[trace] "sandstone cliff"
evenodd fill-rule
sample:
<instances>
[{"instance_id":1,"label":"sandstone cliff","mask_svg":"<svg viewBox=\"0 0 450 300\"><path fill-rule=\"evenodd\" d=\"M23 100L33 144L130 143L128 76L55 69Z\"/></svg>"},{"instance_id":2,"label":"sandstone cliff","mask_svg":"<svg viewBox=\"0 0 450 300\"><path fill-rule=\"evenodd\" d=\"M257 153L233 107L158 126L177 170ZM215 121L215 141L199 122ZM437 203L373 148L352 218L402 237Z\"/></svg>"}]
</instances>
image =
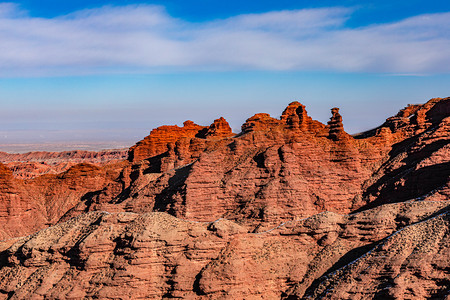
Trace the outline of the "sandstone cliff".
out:
<instances>
[{"instance_id":1,"label":"sandstone cliff","mask_svg":"<svg viewBox=\"0 0 450 300\"><path fill-rule=\"evenodd\" d=\"M98 210L139 212L164 211L178 217L201 221L208 221L222 217L256 228L269 227L295 217L306 217L326 210L341 213L348 213L363 207L411 199L432 192L440 199L446 199L449 193L448 116L448 99L432 99L428 103L409 107L375 130L363 136L352 137L344 131L339 111L334 107L328 126L313 120L308 115L304 106L297 102L290 103L279 120L266 114L257 114L246 121L239 135L212 139L198 132L206 129L190 123L184 126L188 130L173 127L175 133L171 134L168 126L153 131L150 135L130 149L128 178L122 178L125 189L110 199L98 194L88 201L81 203L67 214L66 218L87 211ZM136 153L152 153L150 157L137 159ZM162 132L173 139L161 137ZM411 112L421 117L412 117Z\"/></svg>"},{"instance_id":2,"label":"sandstone cliff","mask_svg":"<svg viewBox=\"0 0 450 300\"><path fill-rule=\"evenodd\" d=\"M100 167L90 164L79 164L72 167L62 173L55 175L44 175L33 179L25 180L21 180L14 177L11 171L4 165L0 163L0 239L27 235L46 227L54 224L69 210L83 200L90 193L100 190L110 184L114 184L114 179L118 177L123 164L116 164L105 167Z\"/></svg>"},{"instance_id":3,"label":"sandstone cliff","mask_svg":"<svg viewBox=\"0 0 450 300\"><path fill-rule=\"evenodd\" d=\"M242 125L242 132L234 135L225 119L219 118L209 126L201 126L187 120L183 126L161 126L131 148L126 161L101 165L83 164L74 166L60 174L39 176L29 180L16 179L10 169L0 163L0 239L11 238L0 243L0 299L47 298L77 299L82 298L122 299L157 298L227 299L312 299L319 298L342 299L442 299L448 294L450 273L446 264L449 260L450 142L450 98L435 98L422 105L410 105L373 130L353 136L346 134L339 108L333 108L327 125L313 120L300 102L291 102L278 119L262 112L251 117Z\"/></svg>"}]
</instances>

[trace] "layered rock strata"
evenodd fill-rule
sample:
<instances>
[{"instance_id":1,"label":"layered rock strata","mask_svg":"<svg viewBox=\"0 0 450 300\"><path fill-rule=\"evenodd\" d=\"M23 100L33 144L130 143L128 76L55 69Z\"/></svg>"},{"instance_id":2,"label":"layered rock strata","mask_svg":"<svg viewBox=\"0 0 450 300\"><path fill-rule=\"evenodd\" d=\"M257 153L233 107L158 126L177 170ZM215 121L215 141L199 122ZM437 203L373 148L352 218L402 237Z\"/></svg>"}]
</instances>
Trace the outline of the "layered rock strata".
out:
<instances>
[{"instance_id":1,"label":"layered rock strata","mask_svg":"<svg viewBox=\"0 0 450 300\"><path fill-rule=\"evenodd\" d=\"M5 164L8 168L12 170L14 177L22 179L29 179L46 174L57 174L66 171L71 167L80 163L88 163L98 165L108 164L122 161L127 158L128 149L120 149L116 150L88 151L79 150L58 152L48 152L42 151L38 152L18 153L12 153L0 152L0 163Z\"/></svg>"},{"instance_id":2,"label":"layered rock strata","mask_svg":"<svg viewBox=\"0 0 450 300\"><path fill-rule=\"evenodd\" d=\"M41 224L15 232L4 233L4 237L30 233L37 229L86 212L97 210L139 212L163 211L178 217L199 221L209 221L222 217L235 221L251 230L261 230L298 217L305 217L325 211L348 213L386 203L408 200L430 194L437 200L449 199L449 98L431 100L425 104L409 106L378 128L354 138L343 131L342 118L337 109L333 109L329 124L325 125L309 117L304 106L298 102L291 103L283 112L279 120L266 114L257 114L244 122L240 135L234 135L225 119L217 119L209 126L200 126L186 120L183 127L165 126L153 130L150 135L129 150L129 161L88 169L82 166L84 178L89 178L89 184L64 183L66 175L42 176L30 181L12 180L5 169L5 177L18 187L11 193L6 183L2 191L4 207L15 207L19 209L6 209L0 224L9 223L8 218L24 217L24 224ZM46 203L55 203L57 213L48 216ZM21 208L20 200L36 208ZM28 211L39 211L40 217L30 216ZM62 201L64 197L71 200Z\"/></svg>"},{"instance_id":3,"label":"layered rock strata","mask_svg":"<svg viewBox=\"0 0 450 300\"><path fill-rule=\"evenodd\" d=\"M256 114L243 124L241 133L234 135L225 119L217 119L209 126L200 126L186 120L183 127L165 126L156 129L129 150L127 161L102 165L78 164L57 175L46 175L27 180L15 178L11 170L0 162L0 240L0 267L0 299L71 299L90 298L113 299L181 298L198 299L373 299L442 299L448 296L450 274L447 265L450 258L449 245L450 157L450 98L435 98L422 105L410 105L376 129L354 136L346 134L338 109L333 109L330 121L325 125L309 117L304 106L298 102L290 103L278 120L267 114Z\"/></svg>"},{"instance_id":4,"label":"layered rock strata","mask_svg":"<svg viewBox=\"0 0 450 300\"><path fill-rule=\"evenodd\" d=\"M347 213L368 205L408 200L438 189L442 199L448 198L448 147L447 108L448 99L431 99L427 104L408 107L399 114L405 124L401 126L390 118L380 127L365 136L352 137L343 130L342 119L337 109L333 109L331 120L326 126L308 116L305 107L297 102L291 103L284 111L280 119L273 118L266 114L257 114L246 121L242 126L242 133L232 137L209 139L197 132L166 143L157 155L135 162L133 151L139 148L153 149L156 144L147 146L141 141L129 151L134 163L129 167L130 179L125 190L114 198L93 199L74 208L66 217L74 216L85 211L97 210L141 212L152 211L164 211L181 218L203 221L224 217L255 228L267 227L295 217L306 217L326 210L341 213ZM388 196L393 189L403 196L393 198ZM427 183L421 186L419 178L427 178ZM425 116L413 119L412 113ZM411 169L413 160L417 164L415 170ZM144 140L150 141L155 138L151 135ZM403 174L403 178L389 174Z\"/></svg>"},{"instance_id":5,"label":"layered rock strata","mask_svg":"<svg viewBox=\"0 0 450 300\"><path fill-rule=\"evenodd\" d=\"M72 167L66 171L57 175L43 175L33 179L27 180L21 180L14 177L12 171L4 165L0 163L0 240L29 234L53 224L57 223L64 214L82 201L92 193L102 189L108 185L111 190L116 183L114 179L118 177L123 164L111 165L107 167L100 167L90 164L79 164Z\"/></svg>"},{"instance_id":6,"label":"layered rock strata","mask_svg":"<svg viewBox=\"0 0 450 300\"><path fill-rule=\"evenodd\" d=\"M326 212L304 219L294 220L265 232L249 233L239 225L224 219L203 223L178 219L165 213L150 214L91 212L26 237L7 242L0 243L0 299L50 298L67 299L95 298L108 299L166 299L170 298L199 299L298 299L302 298L359 299L382 297L393 298L404 297L418 299L444 297L450 286L448 281L449 201L436 202L417 201L385 205L356 214L344 215Z\"/></svg>"}]
</instances>

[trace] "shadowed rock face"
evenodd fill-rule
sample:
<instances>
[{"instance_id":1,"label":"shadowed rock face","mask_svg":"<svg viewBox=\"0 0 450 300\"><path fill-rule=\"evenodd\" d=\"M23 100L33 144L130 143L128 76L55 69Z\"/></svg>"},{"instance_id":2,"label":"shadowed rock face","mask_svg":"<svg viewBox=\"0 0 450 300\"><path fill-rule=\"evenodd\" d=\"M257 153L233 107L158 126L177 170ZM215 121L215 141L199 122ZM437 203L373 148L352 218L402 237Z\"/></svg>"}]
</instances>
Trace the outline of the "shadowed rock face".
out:
<instances>
[{"instance_id":1,"label":"shadowed rock face","mask_svg":"<svg viewBox=\"0 0 450 300\"><path fill-rule=\"evenodd\" d=\"M86 164L76 165L62 174L41 176L30 180L18 180L8 168L0 164L0 238L16 237L32 233L49 225L58 224L30 236L0 242L0 298L21 299L37 295L49 298L126 298L179 298L216 299L279 298L300 299L305 297L343 299L390 298L442 298L449 288L448 260L448 206L450 198L450 98L436 98L422 105L410 105L376 129L352 137L345 132L339 110L333 107L330 121L325 125L309 117L304 106L298 102L290 103L279 119L261 113L247 119L238 135L233 134L225 118L216 119L208 128L186 120L183 127L162 125L128 151L128 161L100 166Z\"/></svg>"},{"instance_id":2,"label":"shadowed rock face","mask_svg":"<svg viewBox=\"0 0 450 300\"><path fill-rule=\"evenodd\" d=\"M328 121L329 131L329 138L336 141L342 139L345 134L342 122L342 117L339 113L339 108L332 108L331 113L332 111L332 116L329 122Z\"/></svg>"},{"instance_id":3,"label":"shadowed rock face","mask_svg":"<svg viewBox=\"0 0 450 300\"><path fill-rule=\"evenodd\" d=\"M107 167L100 167L90 164L79 164L72 167L66 171L57 175L44 175L28 180L22 180L15 178L10 170L4 165L0 163L0 239L4 239L29 234L46 227L54 224L69 210L76 205L90 193L95 192L104 187L110 185L111 190L116 181L112 180L117 177L123 164L111 165Z\"/></svg>"}]
</instances>

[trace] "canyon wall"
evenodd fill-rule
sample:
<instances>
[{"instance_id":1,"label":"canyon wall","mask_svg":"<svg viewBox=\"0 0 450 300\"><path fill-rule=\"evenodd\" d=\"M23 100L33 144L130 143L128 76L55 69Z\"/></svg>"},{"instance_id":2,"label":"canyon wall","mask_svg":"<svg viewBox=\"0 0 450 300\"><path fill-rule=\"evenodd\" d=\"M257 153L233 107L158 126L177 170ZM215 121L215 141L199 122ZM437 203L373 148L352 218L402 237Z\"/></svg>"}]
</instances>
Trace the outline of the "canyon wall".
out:
<instances>
[{"instance_id":1,"label":"canyon wall","mask_svg":"<svg viewBox=\"0 0 450 300\"><path fill-rule=\"evenodd\" d=\"M0 164L0 250L0 299L68 299L91 298L114 299L177 298L206 299L373 299L445 299L450 288L449 260L450 144L450 98L435 98L424 104L410 105L375 129L353 136L345 132L343 120L338 108L332 108L329 121L326 125L312 119L302 104L292 101L277 119L261 112L249 118L242 126L240 133L233 133L225 118L216 119L210 126L201 126L187 120L183 127L163 126L153 130L118 160L76 164L57 174L19 176L4 164Z\"/></svg>"}]
</instances>

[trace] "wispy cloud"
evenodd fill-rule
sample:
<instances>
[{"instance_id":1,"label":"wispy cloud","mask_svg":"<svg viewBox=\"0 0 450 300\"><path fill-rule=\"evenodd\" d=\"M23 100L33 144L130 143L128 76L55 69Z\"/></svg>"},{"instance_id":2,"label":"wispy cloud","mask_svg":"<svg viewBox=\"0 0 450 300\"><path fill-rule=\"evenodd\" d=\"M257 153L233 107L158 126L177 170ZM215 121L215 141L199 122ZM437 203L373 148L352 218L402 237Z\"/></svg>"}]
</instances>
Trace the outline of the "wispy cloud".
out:
<instances>
[{"instance_id":1,"label":"wispy cloud","mask_svg":"<svg viewBox=\"0 0 450 300\"><path fill-rule=\"evenodd\" d=\"M387 24L376 24L361 28L350 28L345 25L352 13L351 8L328 8L282 11L243 15L208 22L194 23L172 17L161 6L140 5L109 7L80 11L54 18L38 18L29 16L12 3L0 3L0 76L28 76L69 75L103 73L152 72L171 70L316 70L359 72L377 72L397 74L449 73L450 66L450 13L422 15Z\"/></svg>"}]
</instances>

